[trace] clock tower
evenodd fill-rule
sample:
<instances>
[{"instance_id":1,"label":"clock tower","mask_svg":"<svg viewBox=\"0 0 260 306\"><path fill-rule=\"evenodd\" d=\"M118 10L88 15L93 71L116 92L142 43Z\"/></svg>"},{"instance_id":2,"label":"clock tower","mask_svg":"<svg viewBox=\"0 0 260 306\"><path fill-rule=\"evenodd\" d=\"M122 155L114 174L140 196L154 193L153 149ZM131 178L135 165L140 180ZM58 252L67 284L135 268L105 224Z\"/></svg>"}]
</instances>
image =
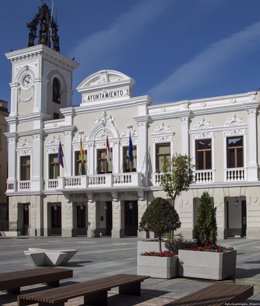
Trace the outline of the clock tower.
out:
<instances>
[{"instance_id":1,"label":"clock tower","mask_svg":"<svg viewBox=\"0 0 260 306\"><path fill-rule=\"evenodd\" d=\"M43 3L38 12L31 22L27 23L29 31L28 48L15 51L6 54L7 59L11 61L12 65L11 98L10 117L17 116L20 118L33 114L33 118L37 118L42 120L55 119L60 117L60 109L72 105L72 72L78 65L76 62L60 53L58 30L57 24L53 18L47 4Z\"/></svg>"},{"instance_id":2,"label":"clock tower","mask_svg":"<svg viewBox=\"0 0 260 306\"><path fill-rule=\"evenodd\" d=\"M11 94L10 112L7 121L9 125L9 131L6 135L8 140L8 158L9 162L8 169L7 192L19 193L20 189L25 187L18 183L22 176L21 171L21 166L26 158L30 168L26 181L30 180L30 191L40 194L43 187L43 167L40 161L43 159L44 127L44 122L48 120L58 119L62 116L60 109L68 107L72 105L72 72L78 65L75 61L61 54L60 49L58 33L58 27L50 12L50 10L45 3L40 7L38 12L32 21L27 24L29 31L28 44L26 48L10 52L5 55L12 65ZM16 218L14 214L13 219Z\"/></svg>"}]
</instances>

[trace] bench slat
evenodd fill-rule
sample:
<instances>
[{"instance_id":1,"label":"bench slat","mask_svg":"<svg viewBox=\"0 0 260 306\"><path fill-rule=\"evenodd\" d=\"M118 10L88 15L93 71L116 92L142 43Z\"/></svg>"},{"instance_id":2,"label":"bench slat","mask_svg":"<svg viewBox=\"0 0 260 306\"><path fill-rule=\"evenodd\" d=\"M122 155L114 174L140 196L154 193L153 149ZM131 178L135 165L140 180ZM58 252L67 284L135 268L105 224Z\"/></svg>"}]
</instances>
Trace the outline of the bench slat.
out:
<instances>
[{"instance_id":1,"label":"bench slat","mask_svg":"<svg viewBox=\"0 0 260 306\"><path fill-rule=\"evenodd\" d=\"M7 290L24 286L36 284L41 283L53 283L60 280L60 279L69 278L73 276L73 270L69 269L49 267L45 267L41 268L37 268L19 271L11 272L0 273L0 290Z\"/></svg>"},{"instance_id":2,"label":"bench slat","mask_svg":"<svg viewBox=\"0 0 260 306\"><path fill-rule=\"evenodd\" d=\"M29 301L35 301L49 303L56 303L63 302L76 297L81 296L85 296L88 294L92 294L108 290L115 287L141 282L149 277L147 276L120 274L116 275L88 281L74 284L57 288L41 291L34 292L18 296L18 301L26 300Z\"/></svg>"},{"instance_id":3,"label":"bench slat","mask_svg":"<svg viewBox=\"0 0 260 306\"><path fill-rule=\"evenodd\" d=\"M245 301L248 298L253 295L253 286L249 285L235 284L231 283L222 283L217 283L205 288L195 292L166 305L172 306L176 305L181 306L203 306L207 305L212 306L222 306L229 302L230 303L237 303Z\"/></svg>"}]
</instances>

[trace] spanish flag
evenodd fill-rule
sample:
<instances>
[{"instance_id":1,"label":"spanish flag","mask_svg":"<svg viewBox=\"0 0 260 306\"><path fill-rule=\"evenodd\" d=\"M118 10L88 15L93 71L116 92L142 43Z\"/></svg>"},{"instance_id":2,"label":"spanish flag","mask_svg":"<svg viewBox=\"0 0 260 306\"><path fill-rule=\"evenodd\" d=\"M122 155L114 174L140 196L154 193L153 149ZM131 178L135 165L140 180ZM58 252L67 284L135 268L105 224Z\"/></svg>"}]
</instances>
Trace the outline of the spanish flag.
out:
<instances>
[{"instance_id":1,"label":"spanish flag","mask_svg":"<svg viewBox=\"0 0 260 306\"><path fill-rule=\"evenodd\" d=\"M84 152L82 142L82 140L80 140L80 146L79 159L82 165L84 164Z\"/></svg>"}]
</instances>

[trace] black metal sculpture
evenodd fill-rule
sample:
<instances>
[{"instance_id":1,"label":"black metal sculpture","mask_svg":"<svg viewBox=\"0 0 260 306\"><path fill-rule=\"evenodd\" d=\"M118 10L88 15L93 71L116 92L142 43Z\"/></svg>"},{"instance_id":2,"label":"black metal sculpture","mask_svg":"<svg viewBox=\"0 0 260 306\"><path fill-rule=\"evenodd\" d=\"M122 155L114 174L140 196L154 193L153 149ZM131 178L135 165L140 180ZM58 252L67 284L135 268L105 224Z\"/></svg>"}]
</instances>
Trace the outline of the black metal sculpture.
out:
<instances>
[{"instance_id":1,"label":"black metal sculpture","mask_svg":"<svg viewBox=\"0 0 260 306\"><path fill-rule=\"evenodd\" d=\"M28 47L36 45L35 44L35 40L38 36L38 44L43 44L59 52L60 52L59 40L58 31L58 26L51 13L49 8L46 3L44 3L39 7L39 11L36 15L32 20L32 21L27 23L27 27L29 30L29 32ZM37 35L37 31L38 29L38 33Z\"/></svg>"}]
</instances>

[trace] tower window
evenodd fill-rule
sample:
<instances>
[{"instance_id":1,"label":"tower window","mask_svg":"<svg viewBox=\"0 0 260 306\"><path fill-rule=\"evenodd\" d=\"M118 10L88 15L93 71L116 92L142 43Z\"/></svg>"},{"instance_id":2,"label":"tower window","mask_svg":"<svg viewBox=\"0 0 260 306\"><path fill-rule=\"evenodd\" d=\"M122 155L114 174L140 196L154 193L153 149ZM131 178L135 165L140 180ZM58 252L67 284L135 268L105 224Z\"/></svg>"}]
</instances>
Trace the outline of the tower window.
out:
<instances>
[{"instance_id":1,"label":"tower window","mask_svg":"<svg viewBox=\"0 0 260 306\"><path fill-rule=\"evenodd\" d=\"M54 78L53 81L53 102L60 104L61 102L61 85L59 80L57 79L59 78Z\"/></svg>"}]
</instances>

